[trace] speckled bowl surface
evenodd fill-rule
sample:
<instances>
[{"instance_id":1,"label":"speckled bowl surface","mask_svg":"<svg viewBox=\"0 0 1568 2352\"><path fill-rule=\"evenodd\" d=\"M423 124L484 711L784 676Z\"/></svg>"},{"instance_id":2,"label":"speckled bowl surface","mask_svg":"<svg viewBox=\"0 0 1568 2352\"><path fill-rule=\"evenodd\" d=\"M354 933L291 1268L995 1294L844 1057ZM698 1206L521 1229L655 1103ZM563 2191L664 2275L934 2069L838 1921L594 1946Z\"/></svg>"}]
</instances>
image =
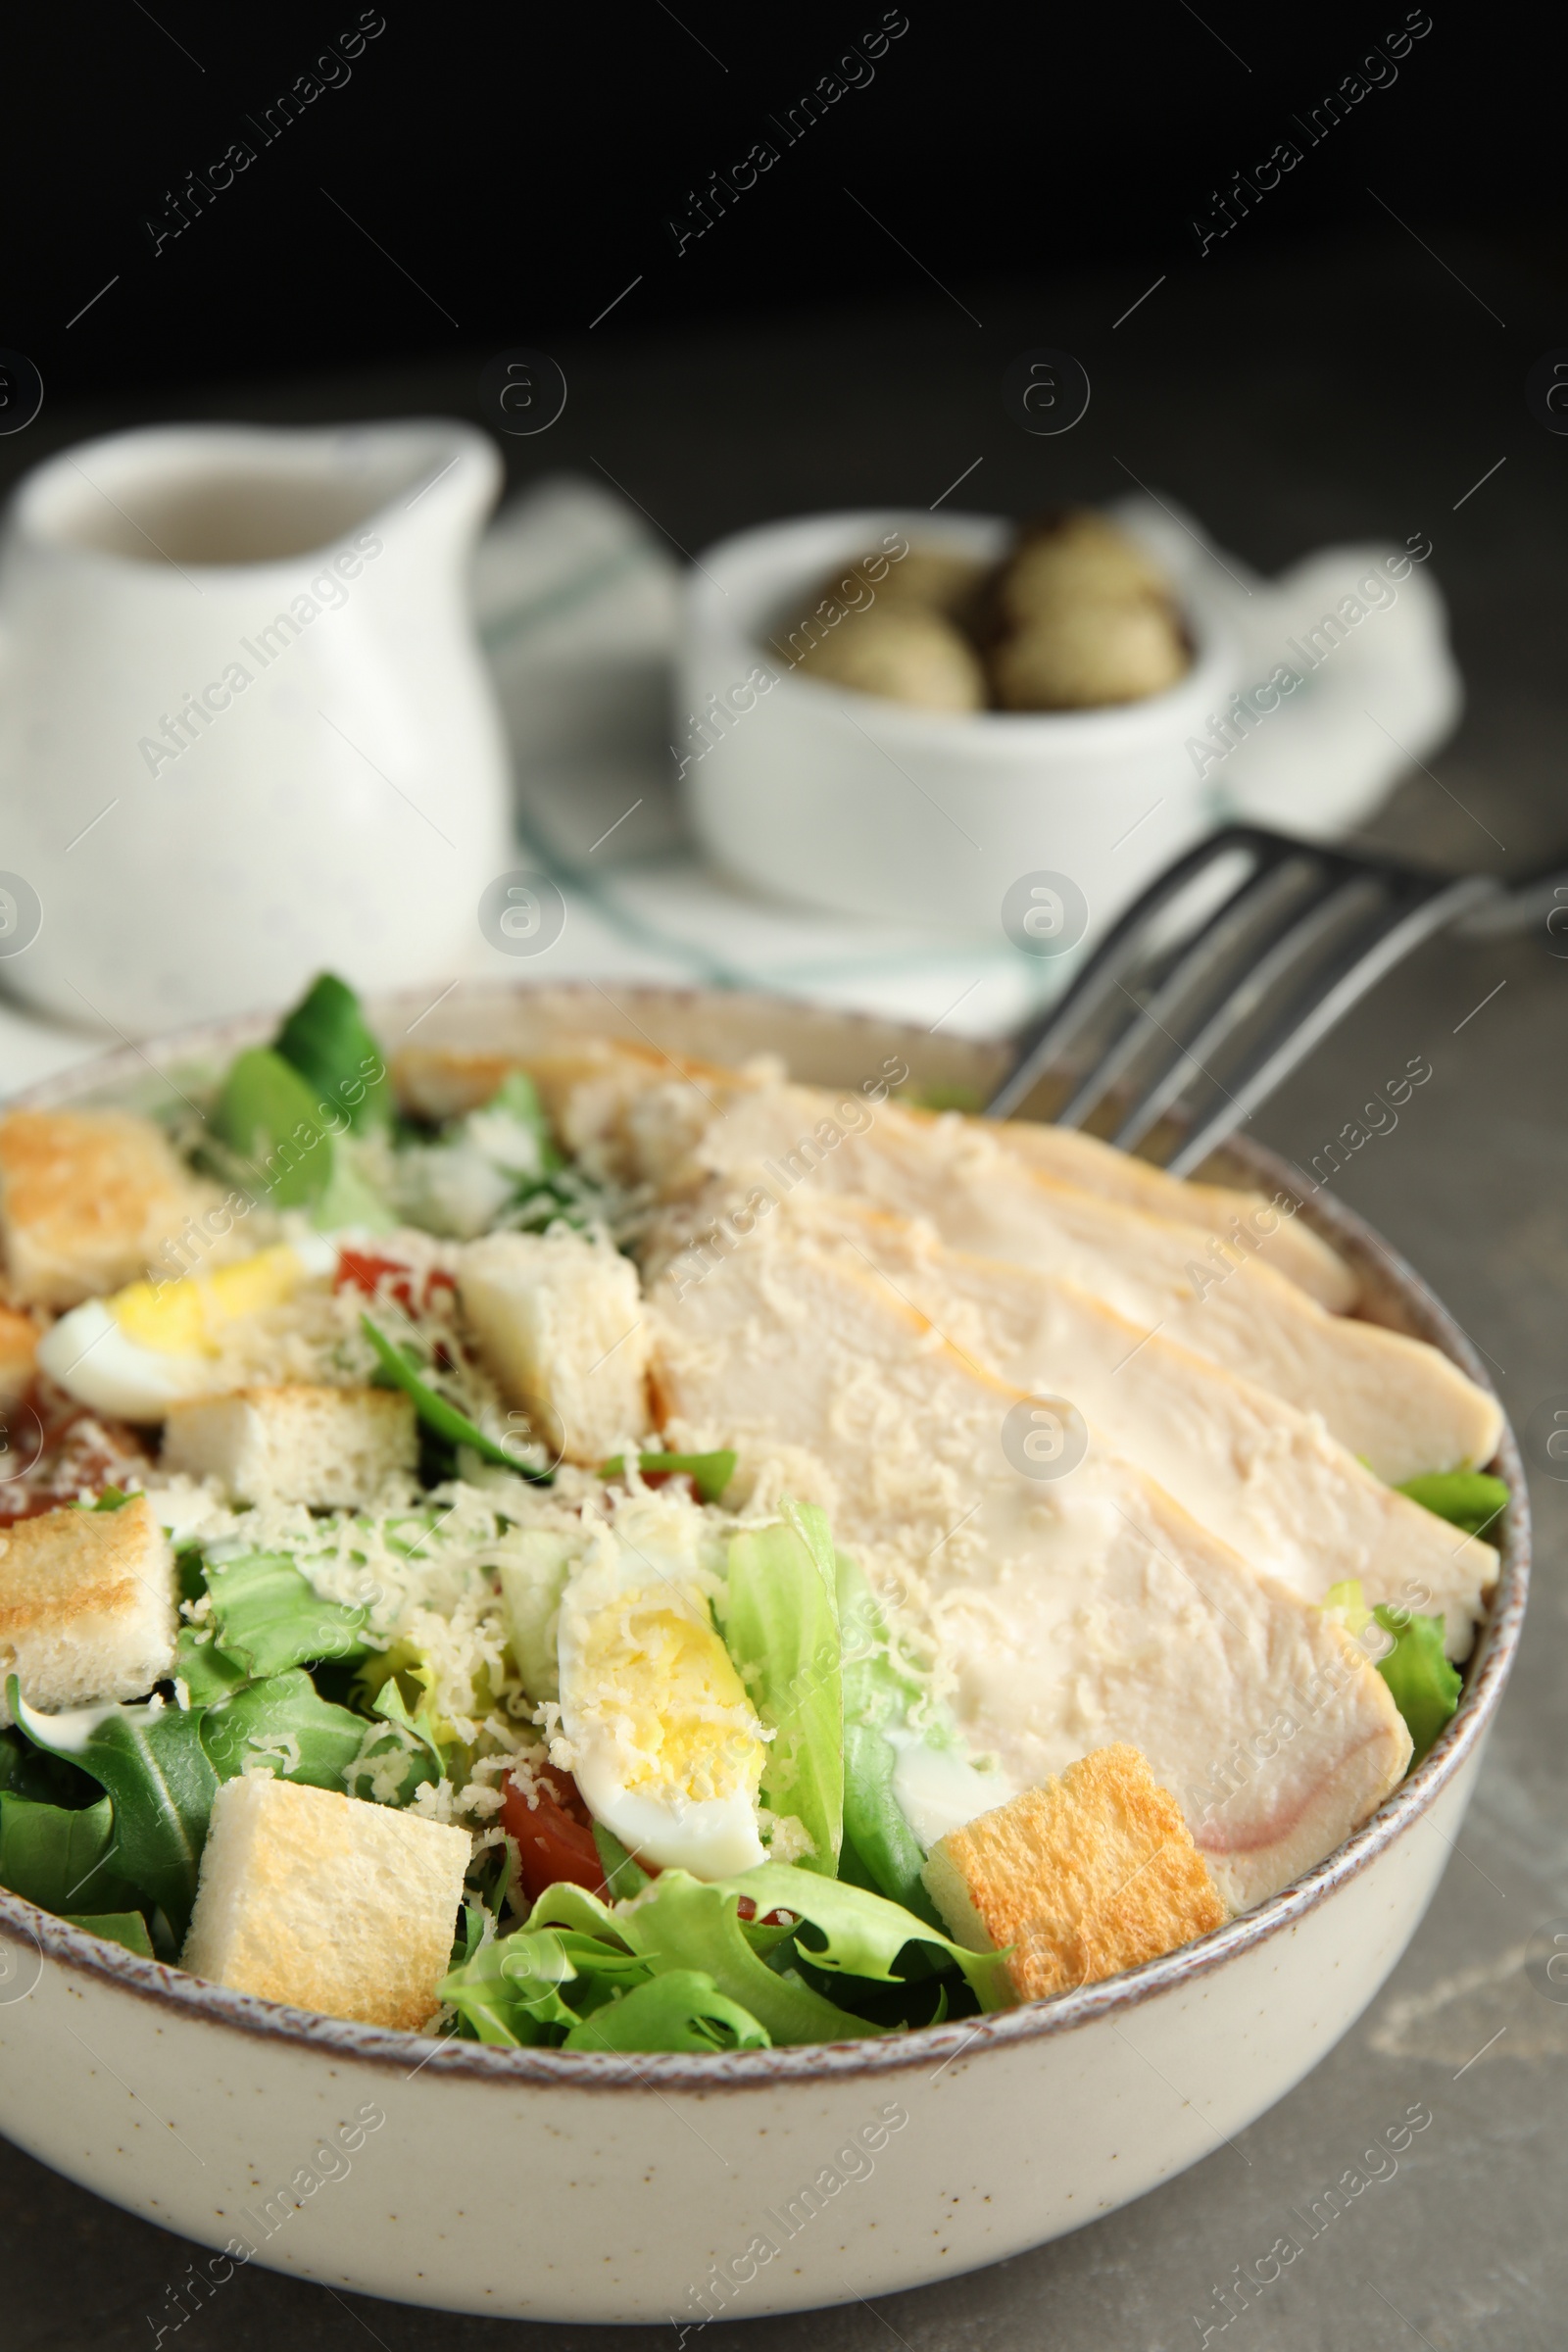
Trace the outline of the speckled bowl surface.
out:
<instances>
[{"instance_id":1,"label":"speckled bowl surface","mask_svg":"<svg viewBox=\"0 0 1568 2352\"><path fill-rule=\"evenodd\" d=\"M408 2302L539 2319L702 2324L877 2295L1012 2255L1127 2202L1234 2136L1304 2075L1361 2013L1404 1949L1442 1874L1520 1637L1529 1561L1528 1500L1511 1432L1496 1465L1512 1486L1499 1583L1453 1721L1419 1769L1334 1855L1256 1909L1173 1955L1052 2002L880 2040L713 2056L600 2056L439 2042L325 2019L224 1990L97 1940L13 1896L0 1893L0 2129L33 2155L118 2203L214 2249L205 2276L213 2293L247 2260ZM757 998L633 988L531 990L463 983L432 1007L427 991L374 1001L368 1009L389 1054L406 1041L485 1048L607 1030L722 1061L773 1049L806 1080L852 1083L901 1053L917 1081L984 1085L1000 1068L998 1051L870 1019ZM33 1090L24 1101L156 1106L274 1026L261 1017L118 1053ZM1318 1196L1300 1208L1357 1269L1371 1317L1433 1343L1484 1384L1484 1364L1414 1272L1350 1212ZM1291 1172L1252 1146L1234 1146L1213 1172L1295 1194Z\"/></svg>"}]
</instances>

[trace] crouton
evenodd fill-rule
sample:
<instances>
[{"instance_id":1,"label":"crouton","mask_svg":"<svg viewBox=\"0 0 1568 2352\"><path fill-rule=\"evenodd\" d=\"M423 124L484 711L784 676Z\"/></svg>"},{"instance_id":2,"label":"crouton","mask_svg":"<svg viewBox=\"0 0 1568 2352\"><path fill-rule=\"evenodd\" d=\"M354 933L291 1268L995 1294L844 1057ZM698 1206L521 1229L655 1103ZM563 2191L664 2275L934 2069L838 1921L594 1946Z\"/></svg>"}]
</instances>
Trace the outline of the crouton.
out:
<instances>
[{"instance_id":1,"label":"crouton","mask_svg":"<svg viewBox=\"0 0 1568 2352\"><path fill-rule=\"evenodd\" d=\"M36 1326L28 1316L0 1303L0 1411L14 1405L24 1394L33 1378L39 1334Z\"/></svg>"},{"instance_id":2,"label":"crouton","mask_svg":"<svg viewBox=\"0 0 1568 2352\"><path fill-rule=\"evenodd\" d=\"M402 1811L252 1772L224 1782L215 1799L182 1965L193 1974L239 1991L358 2022L416 2032L436 2010L436 1986L446 1973L471 1847L467 1833Z\"/></svg>"},{"instance_id":3,"label":"crouton","mask_svg":"<svg viewBox=\"0 0 1568 2352\"><path fill-rule=\"evenodd\" d=\"M464 1316L508 1403L527 1411L537 1440L571 1462L591 1467L649 1427L646 1386L649 1340L636 1269L609 1245L562 1230L544 1236L501 1233L466 1245L459 1262L459 1294Z\"/></svg>"},{"instance_id":4,"label":"crouton","mask_svg":"<svg viewBox=\"0 0 1568 2352\"><path fill-rule=\"evenodd\" d=\"M165 1426L161 1467L196 1478L216 1477L231 1498L242 1502L282 1501L321 1508L357 1508L372 1503L392 1477L415 1470L417 1459L417 1431L413 1400L399 1391L293 1384L256 1387L172 1405Z\"/></svg>"},{"instance_id":5,"label":"crouton","mask_svg":"<svg viewBox=\"0 0 1568 2352\"><path fill-rule=\"evenodd\" d=\"M1005 1971L1018 2001L1043 1999L1140 1965L1222 1924L1227 1912L1174 1796L1156 1782L1140 1750L1120 1742L1089 1754L1041 1788L1032 1788L940 1839L930 1852L922 1874L928 1890L955 1939L977 1951L1013 1946Z\"/></svg>"},{"instance_id":6,"label":"crouton","mask_svg":"<svg viewBox=\"0 0 1568 2352\"><path fill-rule=\"evenodd\" d=\"M170 1544L146 1495L138 1495L112 1512L87 1511L74 1505L17 1522L0 1534L0 1727L12 1722L4 1691L5 1677L17 1673L25 1701L50 1713L101 1701L139 1698L172 1670L175 1655L176 1600L173 1559Z\"/></svg>"},{"instance_id":7,"label":"crouton","mask_svg":"<svg viewBox=\"0 0 1568 2352\"><path fill-rule=\"evenodd\" d=\"M113 1292L145 1274L160 1252L176 1243L187 1220L209 1209L221 1196L188 1172L159 1127L146 1118L120 1112L18 1110L0 1119L0 1224L12 1295L19 1303L68 1308L92 1296Z\"/></svg>"}]
</instances>

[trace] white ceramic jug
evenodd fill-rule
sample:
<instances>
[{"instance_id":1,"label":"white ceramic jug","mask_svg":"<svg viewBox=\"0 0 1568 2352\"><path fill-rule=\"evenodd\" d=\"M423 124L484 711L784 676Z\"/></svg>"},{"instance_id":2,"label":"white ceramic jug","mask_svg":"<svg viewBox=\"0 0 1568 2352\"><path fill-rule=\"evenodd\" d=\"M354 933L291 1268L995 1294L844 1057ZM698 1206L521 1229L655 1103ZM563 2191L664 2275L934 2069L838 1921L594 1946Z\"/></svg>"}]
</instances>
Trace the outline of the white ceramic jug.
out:
<instances>
[{"instance_id":1,"label":"white ceramic jug","mask_svg":"<svg viewBox=\"0 0 1568 2352\"><path fill-rule=\"evenodd\" d=\"M6 985L61 1017L140 1036L189 1020L284 1003L323 964L368 989L451 976L475 962L480 894L510 863L509 783L502 730L468 619L466 575L473 543L500 486L500 458L480 432L446 419L316 431L184 425L114 435L56 455L19 485L0 536L0 866L37 894L38 935L0 964Z\"/></svg>"}]
</instances>

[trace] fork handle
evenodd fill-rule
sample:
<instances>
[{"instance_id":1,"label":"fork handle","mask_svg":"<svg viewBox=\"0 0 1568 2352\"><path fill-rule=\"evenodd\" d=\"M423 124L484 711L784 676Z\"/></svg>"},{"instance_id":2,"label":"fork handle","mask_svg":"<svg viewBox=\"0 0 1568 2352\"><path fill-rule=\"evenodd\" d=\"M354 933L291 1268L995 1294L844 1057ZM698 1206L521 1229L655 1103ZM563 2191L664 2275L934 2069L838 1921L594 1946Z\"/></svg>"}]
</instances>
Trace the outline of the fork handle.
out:
<instances>
[{"instance_id":1,"label":"fork handle","mask_svg":"<svg viewBox=\"0 0 1568 2352\"><path fill-rule=\"evenodd\" d=\"M1551 937L1568 939L1568 869L1555 862L1549 868L1503 891L1461 919L1454 927L1456 936L1473 939L1520 936L1542 922ZM1553 917L1560 909L1562 920L1554 928Z\"/></svg>"}]
</instances>

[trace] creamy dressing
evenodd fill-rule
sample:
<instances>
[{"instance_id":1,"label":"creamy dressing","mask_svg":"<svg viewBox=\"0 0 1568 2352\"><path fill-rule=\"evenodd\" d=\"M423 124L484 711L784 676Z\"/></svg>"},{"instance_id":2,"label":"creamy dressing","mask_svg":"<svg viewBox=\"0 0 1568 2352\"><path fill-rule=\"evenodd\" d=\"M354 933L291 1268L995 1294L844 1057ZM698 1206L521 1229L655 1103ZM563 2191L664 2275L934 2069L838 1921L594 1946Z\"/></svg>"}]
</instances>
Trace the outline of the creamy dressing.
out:
<instances>
[{"instance_id":1,"label":"creamy dressing","mask_svg":"<svg viewBox=\"0 0 1568 2352\"><path fill-rule=\"evenodd\" d=\"M921 1735L906 1726L888 1727L884 1734L897 1752L892 1786L894 1796L920 1847L927 1852L943 1837L1016 1794L1016 1784L999 1768L982 1771L953 1747L933 1747Z\"/></svg>"}]
</instances>

